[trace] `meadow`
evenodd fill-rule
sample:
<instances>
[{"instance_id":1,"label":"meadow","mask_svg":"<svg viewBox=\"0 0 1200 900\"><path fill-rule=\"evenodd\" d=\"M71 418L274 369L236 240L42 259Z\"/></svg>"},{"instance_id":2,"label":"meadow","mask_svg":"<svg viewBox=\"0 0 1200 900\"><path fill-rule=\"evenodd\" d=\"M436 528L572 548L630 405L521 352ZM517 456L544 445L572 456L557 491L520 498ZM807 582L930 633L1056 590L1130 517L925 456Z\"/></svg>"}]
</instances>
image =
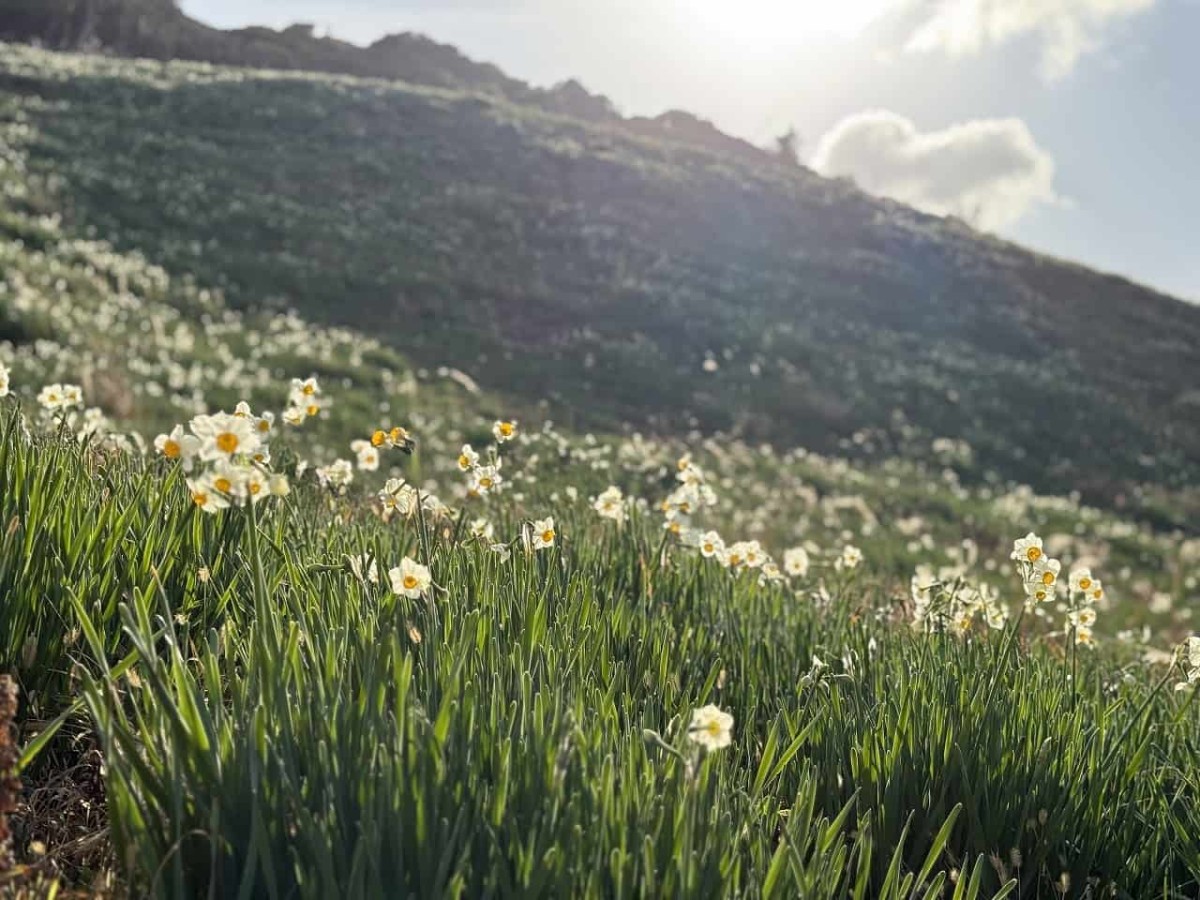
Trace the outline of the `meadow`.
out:
<instances>
[{"instance_id":1,"label":"meadow","mask_svg":"<svg viewBox=\"0 0 1200 900\"><path fill-rule=\"evenodd\" d=\"M1130 603L1089 597L1102 576L1061 568L1028 536L986 568L962 557L962 545L925 550L939 571L919 570L901 595L881 551L812 541L776 551L712 524L736 522L721 484L768 453L720 446L677 459L651 441L601 442L496 422L492 439L437 463L451 508L418 479L423 435L390 427L364 435L342 462L306 466L304 427L337 405L314 380L296 380L281 418L218 413L162 435L148 456L85 427L69 384L38 391L42 412L23 414L7 401L0 444L5 534L0 550L4 668L21 682L20 767L32 790L14 818L19 864L9 879L63 877L70 883L163 896L769 896L790 897L1193 896L1196 889L1200 647L1175 657L1165 637L1155 653L1111 629L1130 620ZM103 759L101 809L38 811L38 802L96 803L62 778L92 753ZM875 530L860 525L864 547L881 546ZM88 816L101 841L81 840Z\"/></svg>"},{"instance_id":2,"label":"meadow","mask_svg":"<svg viewBox=\"0 0 1200 900\"><path fill-rule=\"evenodd\" d=\"M1083 502L1069 478L1038 491L981 466L973 445L896 416L822 453L714 430L674 433L554 424L550 410L364 334L293 313L231 308L222 289L82 232L58 211L58 186L33 161L40 100L6 100L0 136L0 676L0 820L5 822L0 894L193 897L572 896L956 897L1194 897L1200 895L1200 642L1192 635L1200 556L1190 493L1160 483L1104 507ZM5 50L10 69L45 54Z\"/></svg>"}]
</instances>

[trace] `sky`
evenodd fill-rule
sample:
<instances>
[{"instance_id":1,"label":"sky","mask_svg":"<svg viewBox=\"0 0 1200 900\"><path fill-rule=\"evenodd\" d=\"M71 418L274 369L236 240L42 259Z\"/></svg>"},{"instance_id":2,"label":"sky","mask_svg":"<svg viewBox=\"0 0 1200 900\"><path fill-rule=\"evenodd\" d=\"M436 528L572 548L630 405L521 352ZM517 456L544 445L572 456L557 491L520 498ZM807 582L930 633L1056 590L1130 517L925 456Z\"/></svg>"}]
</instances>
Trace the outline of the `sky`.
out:
<instances>
[{"instance_id":1,"label":"sky","mask_svg":"<svg viewBox=\"0 0 1200 900\"><path fill-rule=\"evenodd\" d=\"M803 161L824 174L851 176L861 187L935 213L960 215L982 228L1042 251L1126 276L1194 302L1200 297L1200 0L181 0L186 13L218 27L312 23L322 33L364 45L389 32L419 31L535 85L547 87L572 77L610 98L625 115L655 115L669 109L683 109L710 120L729 133L765 146L789 129L796 129Z\"/></svg>"}]
</instances>

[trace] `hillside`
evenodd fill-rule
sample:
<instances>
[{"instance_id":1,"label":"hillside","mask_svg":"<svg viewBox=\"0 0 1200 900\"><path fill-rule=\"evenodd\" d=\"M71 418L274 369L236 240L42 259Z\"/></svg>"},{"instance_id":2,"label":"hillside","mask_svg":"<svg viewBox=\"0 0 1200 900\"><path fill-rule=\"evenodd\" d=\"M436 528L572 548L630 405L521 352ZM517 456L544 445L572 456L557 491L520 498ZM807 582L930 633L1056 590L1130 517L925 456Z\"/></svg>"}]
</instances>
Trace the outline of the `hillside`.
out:
<instances>
[{"instance_id":1,"label":"hillside","mask_svg":"<svg viewBox=\"0 0 1200 900\"><path fill-rule=\"evenodd\" d=\"M765 157L726 149L692 118L666 116L678 138L561 114L484 87L75 54L0 43L0 898L392 897L977 898L1200 897L1200 534L1199 311L1153 292L998 242ZM101 10L173 10L169 3L79 1L63 44L93 46Z\"/></svg>"},{"instance_id":2,"label":"hillside","mask_svg":"<svg viewBox=\"0 0 1200 900\"><path fill-rule=\"evenodd\" d=\"M487 92L338 76L242 70L53 54L10 45L0 52L4 116L25 126L29 173L40 188L19 201L30 210L62 211L67 233L100 237L222 290L235 309L295 308L311 319L365 329L422 364L450 364L530 405L545 401L558 419L580 427L728 430L752 440L893 452L910 432L967 440L975 451L977 477L991 471L1049 489L1075 484L1088 496L1112 500L1141 480L1194 487L1200 465L1200 310L1136 285L1045 257L795 168L632 132L630 126L569 118Z\"/></svg>"},{"instance_id":3,"label":"hillside","mask_svg":"<svg viewBox=\"0 0 1200 900\"><path fill-rule=\"evenodd\" d=\"M480 92L547 111L612 125L637 134L669 137L761 162L771 158L768 153L744 141L723 134L710 123L677 109L655 117L623 118L607 98L590 93L574 79L545 90L507 76L496 66L468 59L454 47L415 33L388 34L365 48L332 38L317 36L312 25L298 24L278 31L264 26L229 30L215 29L188 17L170 0L0 0L0 40L26 41L57 50L109 52L128 57L206 62L220 65L336 73L404 81L416 84Z\"/></svg>"}]
</instances>

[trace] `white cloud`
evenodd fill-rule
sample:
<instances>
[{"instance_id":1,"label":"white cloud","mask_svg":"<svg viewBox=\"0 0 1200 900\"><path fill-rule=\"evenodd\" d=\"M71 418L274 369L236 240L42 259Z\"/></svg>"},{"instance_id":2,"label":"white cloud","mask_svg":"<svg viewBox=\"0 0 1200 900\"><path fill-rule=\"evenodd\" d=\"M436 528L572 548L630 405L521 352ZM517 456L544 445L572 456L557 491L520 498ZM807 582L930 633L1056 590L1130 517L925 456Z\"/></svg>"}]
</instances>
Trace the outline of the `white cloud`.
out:
<instances>
[{"instance_id":1,"label":"white cloud","mask_svg":"<svg viewBox=\"0 0 1200 900\"><path fill-rule=\"evenodd\" d=\"M866 191L893 198L932 213L957 215L984 229L997 229L1012 224L1035 204L1058 202L1053 188L1054 160L1037 143L1023 120L1013 118L973 120L922 134L910 120L889 111L866 111L844 118L821 138L811 162L817 171L830 176L850 176Z\"/></svg>"},{"instance_id":2,"label":"white cloud","mask_svg":"<svg viewBox=\"0 0 1200 900\"><path fill-rule=\"evenodd\" d=\"M1102 29L1115 21L1133 16L1152 7L1156 0L939 0L931 4L926 1L927 13L910 38L907 47L911 51L941 50L954 55L970 54L1019 36L1034 34L1042 39L1042 74L1051 80L1068 74L1080 57L1097 46Z\"/></svg>"}]
</instances>

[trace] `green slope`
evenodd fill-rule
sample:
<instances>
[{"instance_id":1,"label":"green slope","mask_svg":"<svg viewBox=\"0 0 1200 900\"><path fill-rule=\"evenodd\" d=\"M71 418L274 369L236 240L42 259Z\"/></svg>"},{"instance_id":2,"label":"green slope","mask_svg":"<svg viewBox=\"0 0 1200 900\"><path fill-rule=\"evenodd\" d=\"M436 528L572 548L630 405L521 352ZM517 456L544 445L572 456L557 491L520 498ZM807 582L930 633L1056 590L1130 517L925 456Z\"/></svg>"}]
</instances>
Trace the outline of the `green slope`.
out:
<instances>
[{"instance_id":1,"label":"green slope","mask_svg":"<svg viewBox=\"0 0 1200 900\"><path fill-rule=\"evenodd\" d=\"M560 420L589 427L636 421L662 429L733 429L751 438L828 448L862 429L883 429L895 441L898 416L930 433L966 439L984 467L1042 486L1072 483L1094 496L1115 496L1130 480L1194 486L1200 459L1200 310L1138 286L1043 257L792 167L631 135L625 126L581 122L492 96L388 82L60 55L10 45L0 50L0 88L6 113L31 125L27 163L65 213L68 232L99 235L223 290L235 308L295 307L308 317L367 330L421 362L455 364L487 386L550 405Z\"/></svg>"}]
</instances>

